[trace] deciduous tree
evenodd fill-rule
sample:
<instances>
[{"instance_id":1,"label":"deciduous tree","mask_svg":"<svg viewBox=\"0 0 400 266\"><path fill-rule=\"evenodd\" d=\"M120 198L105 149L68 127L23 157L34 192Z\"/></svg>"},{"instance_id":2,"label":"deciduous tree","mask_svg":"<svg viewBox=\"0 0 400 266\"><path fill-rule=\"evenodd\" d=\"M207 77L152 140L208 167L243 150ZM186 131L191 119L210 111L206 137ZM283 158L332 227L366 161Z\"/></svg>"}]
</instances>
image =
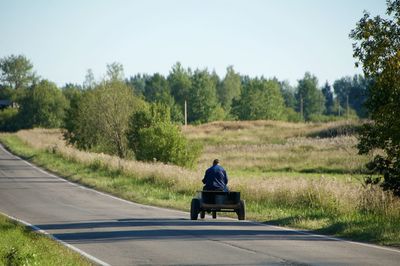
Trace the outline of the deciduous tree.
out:
<instances>
[{"instance_id":1,"label":"deciduous tree","mask_svg":"<svg viewBox=\"0 0 400 266\"><path fill-rule=\"evenodd\" d=\"M233 112L240 120L252 120L267 119L276 120L285 119L285 107L284 100L281 93L279 83L275 80L268 80L256 78L252 79L247 77L243 81L242 92L239 100L234 103Z\"/></svg>"},{"instance_id":2,"label":"deciduous tree","mask_svg":"<svg viewBox=\"0 0 400 266\"><path fill-rule=\"evenodd\" d=\"M232 103L232 100L236 99L236 100L240 97L241 89L241 82L240 75L234 71L233 66L228 66L226 74L222 82L221 86L218 87L218 94L219 100L223 109L228 113L230 112Z\"/></svg>"},{"instance_id":3,"label":"deciduous tree","mask_svg":"<svg viewBox=\"0 0 400 266\"><path fill-rule=\"evenodd\" d=\"M181 108L181 109L183 113L184 106L184 102L188 100L192 84L191 81L191 73L190 69L188 70L184 69L178 61L172 68L168 76L168 80L171 91L171 94L174 98L176 102Z\"/></svg>"},{"instance_id":4,"label":"deciduous tree","mask_svg":"<svg viewBox=\"0 0 400 266\"><path fill-rule=\"evenodd\" d=\"M79 102L79 107L77 113L76 125L73 126L68 140L74 142L78 147L86 149L97 149L100 151L118 155L120 157L126 157L128 153L127 139L126 135L129 123L129 119L134 111L143 108L144 102L133 95L129 87L124 82L113 79L105 81L98 85L92 90L86 91Z\"/></svg>"},{"instance_id":5,"label":"deciduous tree","mask_svg":"<svg viewBox=\"0 0 400 266\"><path fill-rule=\"evenodd\" d=\"M196 70L192 77L192 84L189 96L188 103L188 119L190 122L203 123L213 121L215 117L218 105L217 96L216 86L211 76L207 70Z\"/></svg>"},{"instance_id":6,"label":"deciduous tree","mask_svg":"<svg viewBox=\"0 0 400 266\"><path fill-rule=\"evenodd\" d=\"M325 114L327 115L331 115L333 114L334 106L334 100L332 88L330 84L329 84L327 80L324 86L323 86L321 91L324 96L325 104Z\"/></svg>"},{"instance_id":7,"label":"deciduous tree","mask_svg":"<svg viewBox=\"0 0 400 266\"><path fill-rule=\"evenodd\" d=\"M9 87L15 90L28 87L32 85L37 79L35 72L33 70L33 64L25 56L21 55L15 56L17 55L11 55L0 59L0 80L3 86Z\"/></svg>"},{"instance_id":8,"label":"deciduous tree","mask_svg":"<svg viewBox=\"0 0 400 266\"><path fill-rule=\"evenodd\" d=\"M339 79L335 81L333 85L335 93L337 97L337 100L343 109L346 110L347 108L354 109L359 117L365 118L367 114L366 110L364 105L366 100L367 94L367 90L370 82L361 75L355 75L352 77L348 76Z\"/></svg>"},{"instance_id":9,"label":"deciduous tree","mask_svg":"<svg viewBox=\"0 0 400 266\"><path fill-rule=\"evenodd\" d=\"M38 127L55 128L62 127L64 122L65 112L68 106L68 102L58 87L53 83L46 80L42 80L26 92L22 98L21 96L19 103L20 107L19 120L21 127L25 128Z\"/></svg>"},{"instance_id":10,"label":"deciduous tree","mask_svg":"<svg viewBox=\"0 0 400 266\"><path fill-rule=\"evenodd\" d=\"M371 170L379 174L379 178L375 179L371 177L367 178L367 182L378 183L383 177L382 185L384 189L391 190L395 195L400 196L400 122L398 115L400 111L400 0L387 1L387 17L371 17L369 13L365 12L363 16L351 32L350 37L355 41L353 47L357 65L362 65L363 71L366 78L373 80L372 84L368 87L368 96L366 104L371 118L374 122L365 124L361 132L359 145L358 145L360 153L367 153L376 149L385 151L384 153L375 157L367 166Z\"/></svg>"},{"instance_id":11,"label":"deciduous tree","mask_svg":"<svg viewBox=\"0 0 400 266\"><path fill-rule=\"evenodd\" d=\"M325 106L324 101L325 103L324 97L322 93L318 88L318 79L313 75L308 72L304 74L304 78L299 80L296 93L296 98L298 105L297 111L301 111L301 107L303 110L303 115L305 120L310 120L313 115L320 115L324 112Z\"/></svg>"}]
</instances>

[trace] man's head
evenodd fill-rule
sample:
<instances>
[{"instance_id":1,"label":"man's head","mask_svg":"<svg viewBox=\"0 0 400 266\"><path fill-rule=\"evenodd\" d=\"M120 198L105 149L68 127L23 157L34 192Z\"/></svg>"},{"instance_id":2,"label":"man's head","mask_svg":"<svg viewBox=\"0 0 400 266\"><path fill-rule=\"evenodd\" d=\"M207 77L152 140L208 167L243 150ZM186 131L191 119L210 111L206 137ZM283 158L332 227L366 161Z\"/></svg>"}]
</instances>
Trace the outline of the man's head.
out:
<instances>
[{"instance_id":1,"label":"man's head","mask_svg":"<svg viewBox=\"0 0 400 266\"><path fill-rule=\"evenodd\" d=\"M215 159L213 162L213 166L220 164L219 163L219 159Z\"/></svg>"}]
</instances>

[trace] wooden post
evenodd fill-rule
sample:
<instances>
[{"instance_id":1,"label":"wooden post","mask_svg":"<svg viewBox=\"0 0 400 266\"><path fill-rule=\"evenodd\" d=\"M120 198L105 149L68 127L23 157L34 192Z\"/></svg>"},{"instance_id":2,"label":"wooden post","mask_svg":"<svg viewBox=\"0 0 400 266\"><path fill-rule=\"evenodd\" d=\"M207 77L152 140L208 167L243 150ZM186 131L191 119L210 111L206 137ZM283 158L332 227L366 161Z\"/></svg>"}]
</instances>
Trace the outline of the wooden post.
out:
<instances>
[{"instance_id":1,"label":"wooden post","mask_svg":"<svg viewBox=\"0 0 400 266\"><path fill-rule=\"evenodd\" d=\"M303 105L303 98L301 94L300 96L300 108L301 118L303 122L304 120Z\"/></svg>"},{"instance_id":2,"label":"wooden post","mask_svg":"<svg viewBox=\"0 0 400 266\"><path fill-rule=\"evenodd\" d=\"M187 125L187 102L185 99L184 106L184 110L185 124L185 128Z\"/></svg>"}]
</instances>

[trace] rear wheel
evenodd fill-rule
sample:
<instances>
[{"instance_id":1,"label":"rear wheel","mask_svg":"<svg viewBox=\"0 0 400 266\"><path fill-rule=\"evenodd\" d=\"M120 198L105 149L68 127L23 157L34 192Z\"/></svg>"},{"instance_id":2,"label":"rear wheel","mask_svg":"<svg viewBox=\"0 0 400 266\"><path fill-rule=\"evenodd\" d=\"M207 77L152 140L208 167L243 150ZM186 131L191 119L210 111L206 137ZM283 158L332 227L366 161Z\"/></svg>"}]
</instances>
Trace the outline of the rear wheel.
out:
<instances>
[{"instance_id":1,"label":"rear wheel","mask_svg":"<svg viewBox=\"0 0 400 266\"><path fill-rule=\"evenodd\" d=\"M212 211L212 218L214 219L218 218L217 217L216 211Z\"/></svg>"},{"instance_id":2,"label":"rear wheel","mask_svg":"<svg viewBox=\"0 0 400 266\"><path fill-rule=\"evenodd\" d=\"M245 220L245 202L242 200L240 200L239 205L239 209L236 210L238 216L238 220Z\"/></svg>"},{"instance_id":3,"label":"rear wheel","mask_svg":"<svg viewBox=\"0 0 400 266\"><path fill-rule=\"evenodd\" d=\"M200 218L203 219L205 218L205 211L201 211L200 214Z\"/></svg>"},{"instance_id":4,"label":"rear wheel","mask_svg":"<svg viewBox=\"0 0 400 266\"><path fill-rule=\"evenodd\" d=\"M199 212L200 212L200 203L199 199L194 198L193 200L192 198L191 205L190 216L191 220L197 220Z\"/></svg>"}]
</instances>

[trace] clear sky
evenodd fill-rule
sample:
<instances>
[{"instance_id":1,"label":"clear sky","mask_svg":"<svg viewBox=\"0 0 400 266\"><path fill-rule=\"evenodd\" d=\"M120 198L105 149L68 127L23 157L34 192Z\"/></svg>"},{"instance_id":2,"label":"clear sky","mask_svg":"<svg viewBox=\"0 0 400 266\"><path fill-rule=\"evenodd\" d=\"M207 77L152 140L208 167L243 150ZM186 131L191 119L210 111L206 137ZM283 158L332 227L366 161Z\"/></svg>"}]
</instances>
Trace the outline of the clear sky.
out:
<instances>
[{"instance_id":1,"label":"clear sky","mask_svg":"<svg viewBox=\"0 0 400 266\"><path fill-rule=\"evenodd\" d=\"M362 72L354 67L351 42L348 35L366 10L375 15L385 13L385 0L194 0L144 0L140 1L116 0L46 0L0 0L0 57L21 53L31 60L37 73L42 77L63 85L67 82L82 83L88 68L92 69L97 80L104 76L107 63L118 62L123 64L126 78L137 73L152 74L156 72L167 75L175 62L180 61L184 67L213 69L223 78L227 65L233 65L236 71L252 76L276 77L281 80L288 80L294 86L307 70L317 76L321 85L327 80L332 83L337 78Z\"/></svg>"}]
</instances>

